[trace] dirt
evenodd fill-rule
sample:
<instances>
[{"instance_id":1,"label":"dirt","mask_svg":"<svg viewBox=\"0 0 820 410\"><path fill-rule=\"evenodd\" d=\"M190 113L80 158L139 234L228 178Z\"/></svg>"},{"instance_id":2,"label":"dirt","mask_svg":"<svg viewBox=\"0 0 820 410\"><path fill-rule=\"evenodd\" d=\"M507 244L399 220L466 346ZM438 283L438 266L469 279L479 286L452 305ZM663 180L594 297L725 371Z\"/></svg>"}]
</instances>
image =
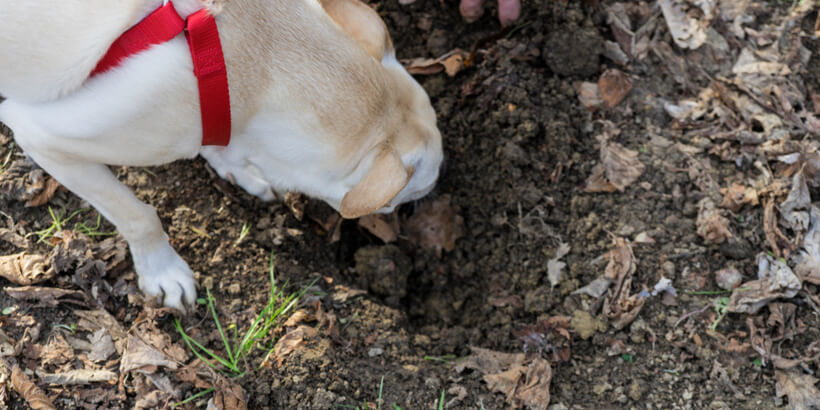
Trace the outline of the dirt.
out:
<instances>
[{"instance_id":1,"label":"dirt","mask_svg":"<svg viewBox=\"0 0 820 410\"><path fill-rule=\"evenodd\" d=\"M454 2L419 0L405 7L388 1L375 5L390 29L400 58L437 57L457 47L468 50L479 44L474 63L451 78L444 74L417 77L432 99L444 138L448 169L428 201L448 194L465 227L452 252L422 249L403 232L395 243L386 244L352 220L341 223L338 242L322 223L333 212L324 204L309 200L302 219L283 203L264 203L217 178L203 160L182 161L156 168L117 169L119 177L144 200L157 208L173 245L197 273L201 293L209 288L226 323L238 322L241 328L265 305L269 294L269 256L274 254L276 281L292 293L311 285L300 307L336 318L309 324L320 330L279 362L264 360L269 349L257 348L248 358L250 373L235 380L244 391L249 408L291 409L373 405L381 395L384 408L437 408L443 390L447 409L509 408L505 395L490 390L479 371L455 372L452 361L470 355L472 345L501 352L535 354L520 333L540 320L563 315L571 320L571 356L566 360L551 360L550 408L777 408L788 401L775 395L775 368L752 349L728 350L728 336L747 342L751 314L728 314L716 323L715 295L686 293L717 290L713 273L728 267L737 268L745 281L757 278L756 254L767 251L762 206L747 206L729 213L732 238L720 244L707 243L698 233L699 201L717 193L703 189L705 179L723 188L755 171L752 161L725 161L708 151L723 141L688 136L664 110L663 102L693 97L735 61L739 48L733 43L727 55L714 43L692 52L675 47L658 10L644 2L632 3L636 30L651 17L659 20L654 37L687 64L677 67L655 51L625 69L603 55L605 42L616 40L605 11L611 2L526 1L519 26L502 33L491 12L475 24L463 24ZM670 305L659 296L648 297L637 318L618 331L593 297L572 293L604 274L604 264L593 263L612 248L615 237L631 239L636 267L631 286L633 293L651 289L664 276L679 292ZM614 141L636 152L646 171L622 192L585 193L585 180L600 161L598 135L604 134L607 120L619 129ZM68 192L59 190L46 206L27 207L14 198L2 199L2 211L30 234L51 225L50 210L69 213L88 206ZM628 71L632 90L616 107L590 111L579 100L576 82L595 82L608 67ZM78 320L67 305L47 309L16 301L0 291L0 307L15 306L41 324L40 344ZM820 318L809 303L796 298L794 320L802 330L777 345L795 358L820 336ZM135 388L125 385L125 395L98 405L56 386L48 389L59 408L90 407L130 408L138 398ZM141 312L141 301L115 291L104 307L128 329ZM213 348L220 348L209 313L203 306L184 322ZM788 1L762 5L753 27L784 17ZM563 242L570 246L559 283L548 280L548 267ZM133 267L129 264L104 278L113 286L121 278L134 290ZM820 77L812 71L801 73L809 90L820 93ZM158 322L177 344L181 342L169 314ZM70 273L63 273L44 285L74 288ZM271 347L287 330L280 321L262 345ZM407 204L397 214L403 225L417 209L418 204ZM48 254L52 248L28 237L30 250ZM19 151L6 142L0 161L13 149L12 161L23 161ZM0 255L16 253L20 249L0 239ZM77 217L89 224L96 223L96 213L89 209ZM182 384L177 401L201 390ZM677 142L700 148L691 155L676 148ZM9 336L21 338L24 327L6 327ZM805 372L818 371L817 358L802 365ZM205 408L208 394L185 406ZM23 408L21 397L12 394L9 407ZM726 39L728 27L722 22L715 27ZM817 295L817 287L806 283L806 293ZM342 294L354 289L367 291L348 297ZM820 56L814 39L814 52L810 65ZM692 173L693 164L700 164L701 174ZM240 241L243 225L251 230ZM101 232L114 230L103 221ZM641 233L653 241L638 242Z\"/></svg>"}]
</instances>

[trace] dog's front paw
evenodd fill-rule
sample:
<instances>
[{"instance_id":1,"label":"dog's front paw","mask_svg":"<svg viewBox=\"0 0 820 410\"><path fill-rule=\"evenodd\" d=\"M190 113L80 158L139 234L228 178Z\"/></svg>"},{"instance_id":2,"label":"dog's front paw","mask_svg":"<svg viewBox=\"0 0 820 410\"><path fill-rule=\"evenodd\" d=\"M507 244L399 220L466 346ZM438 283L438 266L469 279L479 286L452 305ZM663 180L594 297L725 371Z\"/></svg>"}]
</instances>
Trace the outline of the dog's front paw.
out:
<instances>
[{"instance_id":1,"label":"dog's front paw","mask_svg":"<svg viewBox=\"0 0 820 410\"><path fill-rule=\"evenodd\" d=\"M139 286L148 298L157 298L165 306L177 309L183 313L187 312L186 307L194 305L196 298L195 282L193 273L185 261L167 243L152 251L144 252L132 250L135 267L139 277Z\"/></svg>"}]
</instances>

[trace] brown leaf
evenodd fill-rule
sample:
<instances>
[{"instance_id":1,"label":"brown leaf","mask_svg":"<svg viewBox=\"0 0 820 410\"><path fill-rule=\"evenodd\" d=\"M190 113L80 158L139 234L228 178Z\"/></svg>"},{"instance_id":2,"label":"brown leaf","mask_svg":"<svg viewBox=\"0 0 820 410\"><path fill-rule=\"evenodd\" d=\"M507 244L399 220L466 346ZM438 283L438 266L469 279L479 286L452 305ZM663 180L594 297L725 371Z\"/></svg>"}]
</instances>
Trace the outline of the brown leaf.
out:
<instances>
[{"instance_id":1,"label":"brown leaf","mask_svg":"<svg viewBox=\"0 0 820 410\"><path fill-rule=\"evenodd\" d=\"M451 205L451 197L445 194L437 199L425 201L407 221L405 225L409 239L424 249L434 250L437 256L441 256L442 250L451 251L455 249L456 240L462 237L464 233L464 221L462 216L458 214L458 208Z\"/></svg>"},{"instance_id":2,"label":"brown leaf","mask_svg":"<svg viewBox=\"0 0 820 410\"><path fill-rule=\"evenodd\" d=\"M61 185L52 177L48 176L45 182L42 190L41 190L29 200L24 204L28 207L33 207L40 206L45 204L51 200L55 194L57 190Z\"/></svg>"},{"instance_id":3,"label":"brown leaf","mask_svg":"<svg viewBox=\"0 0 820 410\"><path fill-rule=\"evenodd\" d=\"M80 318L78 324L78 328L90 332L96 332L105 328L113 340L116 350L119 354L123 353L127 339L127 333L120 323L109 313L102 309L90 311L80 310L74 310L73 314Z\"/></svg>"},{"instance_id":4,"label":"brown leaf","mask_svg":"<svg viewBox=\"0 0 820 410\"><path fill-rule=\"evenodd\" d=\"M52 278L56 275L55 270L49 268L45 257L37 254L30 254L25 251L23 252L11 255L0 256L0 276L1 276L18 285L30 285L40 283Z\"/></svg>"},{"instance_id":5,"label":"brown leaf","mask_svg":"<svg viewBox=\"0 0 820 410\"><path fill-rule=\"evenodd\" d=\"M566 264L565 262L561 262L560 259L567 255L571 248L569 244L561 243L558 248L554 257L547 261L547 277L550 283L553 288L560 283L563 275L562 271Z\"/></svg>"},{"instance_id":6,"label":"brown leaf","mask_svg":"<svg viewBox=\"0 0 820 410\"><path fill-rule=\"evenodd\" d=\"M820 407L820 391L815 385L818 379L810 375L801 373L793 370L789 371L785 371L775 370L776 381L776 396L779 397L786 395L789 401L789 407L794 410L806 410Z\"/></svg>"},{"instance_id":7,"label":"brown leaf","mask_svg":"<svg viewBox=\"0 0 820 410\"><path fill-rule=\"evenodd\" d=\"M670 33L676 45L681 48L694 50L698 48L707 41L707 37L706 30L709 26L711 20L712 12L715 2L696 2L702 9L703 18L699 19L687 10L688 2L680 2L673 0L661 0L659 3Z\"/></svg>"},{"instance_id":8,"label":"brown leaf","mask_svg":"<svg viewBox=\"0 0 820 410\"><path fill-rule=\"evenodd\" d=\"M632 275L636 269L632 248L628 241L623 238L617 237L614 242L614 247L607 253L608 257L608 263L605 269L604 276L609 279L614 280L618 280L628 275Z\"/></svg>"},{"instance_id":9,"label":"brown leaf","mask_svg":"<svg viewBox=\"0 0 820 410\"><path fill-rule=\"evenodd\" d=\"M273 349L273 355L277 360L277 365L281 366L286 356L288 355L301 346L306 339L316 336L318 333L315 328L303 325L302 325L287 333L278 340Z\"/></svg>"},{"instance_id":10,"label":"brown leaf","mask_svg":"<svg viewBox=\"0 0 820 410\"><path fill-rule=\"evenodd\" d=\"M55 288L28 286L23 286L19 287L7 287L3 290L11 297L18 300L33 301L38 306L56 307L61 303L69 303L81 305L86 305L85 294L79 291Z\"/></svg>"},{"instance_id":11,"label":"brown leaf","mask_svg":"<svg viewBox=\"0 0 820 410\"><path fill-rule=\"evenodd\" d=\"M632 85L630 78L624 73L616 69L607 69L600 77L598 81L598 87L602 100L606 103L608 107L612 108L622 101L624 97L628 94L631 89Z\"/></svg>"},{"instance_id":12,"label":"brown leaf","mask_svg":"<svg viewBox=\"0 0 820 410\"><path fill-rule=\"evenodd\" d=\"M698 205L699 210L698 215L696 220L697 232L707 243L718 244L725 242L729 238L733 237L728 227L729 223L728 219L722 216L712 200L708 197L701 199Z\"/></svg>"},{"instance_id":13,"label":"brown leaf","mask_svg":"<svg viewBox=\"0 0 820 410\"><path fill-rule=\"evenodd\" d=\"M449 77L453 77L466 66L464 63L469 57L470 53L460 49L455 49L435 59L425 58L417 58L401 61L408 73L415 75L429 75L438 73L445 71Z\"/></svg>"},{"instance_id":14,"label":"brown leaf","mask_svg":"<svg viewBox=\"0 0 820 410\"><path fill-rule=\"evenodd\" d=\"M284 196L284 201L286 205L291 211L293 215L298 221L302 221L305 213L305 209L307 201L301 193L286 192Z\"/></svg>"},{"instance_id":15,"label":"brown leaf","mask_svg":"<svg viewBox=\"0 0 820 410\"><path fill-rule=\"evenodd\" d=\"M399 231L399 221L396 212L388 215L378 214L372 214L364 216L358 219L358 224L372 234L380 239L385 243L393 242L397 240Z\"/></svg>"},{"instance_id":16,"label":"brown leaf","mask_svg":"<svg viewBox=\"0 0 820 410\"><path fill-rule=\"evenodd\" d=\"M643 174L645 167L638 158L638 152L626 148L616 142L610 141L610 135L618 131L610 130L597 137L600 144L600 163L593 168L591 176L587 179L584 190L586 192L612 192L617 190L622 192Z\"/></svg>"},{"instance_id":17,"label":"brown leaf","mask_svg":"<svg viewBox=\"0 0 820 410\"><path fill-rule=\"evenodd\" d=\"M368 293L364 290L351 288L343 285L338 285L333 288L332 298L334 302L340 303L344 303L349 300L355 297L366 294Z\"/></svg>"},{"instance_id":18,"label":"brown leaf","mask_svg":"<svg viewBox=\"0 0 820 410\"><path fill-rule=\"evenodd\" d=\"M61 365L73 360L75 356L73 348L69 345L61 333L56 333L42 349L41 358L43 366L54 365Z\"/></svg>"},{"instance_id":19,"label":"brown leaf","mask_svg":"<svg viewBox=\"0 0 820 410\"><path fill-rule=\"evenodd\" d=\"M18 366L13 366L11 378L12 387L19 393L32 409L37 410L56 410L56 407L40 388L33 384Z\"/></svg>"},{"instance_id":20,"label":"brown leaf","mask_svg":"<svg viewBox=\"0 0 820 410\"><path fill-rule=\"evenodd\" d=\"M92 348L88 355L88 359L92 361L99 362L107 360L110 356L116 352L116 349L113 340L111 336L106 328L101 328L89 336L89 341L92 347Z\"/></svg>"},{"instance_id":21,"label":"brown leaf","mask_svg":"<svg viewBox=\"0 0 820 410\"><path fill-rule=\"evenodd\" d=\"M477 370L483 374L483 379L491 390L504 393L509 404L516 406L527 406L532 409L545 410L549 404L549 390L551 378L551 370L548 362L539 356L529 360L523 353L509 354L471 346L472 354L456 364L456 371L461 372L466 368Z\"/></svg>"},{"instance_id":22,"label":"brown leaf","mask_svg":"<svg viewBox=\"0 0 820 410\"><path fill-rule=\"evenodd\" d=\"M575 82L573 85L577 92L579 100L589 111L594 112L603 104L602 96L598 84L590 82Z\"/></svg>"},{"instance_id":23,"label":"brown leaf","mask_svg":"<svg viewBox=\"0 0 820 410\"><path fill-rule=\"evenodd\" d=\"M615 282L615 286L608 289L604 302L603 312L611 321L611 325L616 329L620 329L631 323L641 310L646 299L637 295L631 294L631 282L636 269L632 248L624 238L616 238L614 247L609 253L609 262L605 270L604 277Z\"/></svg>"},{"instance_id":24,"label":"brown leaf","mask_svg":"<svg viewBox=\"0 0 820 410\"><path fill-rule=\"evenodd\" d=\"M757 190L750 188L748 188L742 184L734 183L727 188L722 188L720 192L723 196L723 200L720 206L732 210L733 212L737 212L746 204L753 206L759 205L759 200Z\"/></svg>"},{"instance_id":25,"label":"brown leaf","mask_svg":"<svg viewBox=\"0 0 820 410\"><path fill-rule=\"evenodd\" d=\"M753 314L773 300L780 298L793 298L802 287L801 281L783 261L775 259L764 253L760 253L757 258L758 270L758 279L742 284L732 293L727 309L730 312Z\"/></svg>"},{"instance_id":26,"label":"brown leaf","mask_svg":"<svg viewBox=\"0 0 820 410\"><path fill-rule=\"evenodd\" d=\"M76 369L59 373L51 374L39 371L36 372L37 376L45 383L57 385L84 385L99 382L107 382L112 383L117 381L117 374L109 370L101 369Z\"/></svg>"},{"instance_id":27,"label":"brown leaf","mask_svg":"<svg viewBox=\"0 0 820 410\"><path fill-rule=\"evenodd\" d=\"M196 389L205 389L213 387L213 382L206 381L213 377L214 372L206 367L201 360L197 358L176 372L176 376L179 381L193 385Z\"/></svg>"},{"instance_id":28,"label":"brown leaf","mask_svg":"<svg viewBox=\"0 0 820 410\"><path fill-rule=\"evenodd\" d=\"M228 410L246 410L247 406L242 388L228 379L220 375L215 375L216 379L214 385L215 390L213 398L208 403L208 408L212 408Z\"/></svg>"}]
</instances>

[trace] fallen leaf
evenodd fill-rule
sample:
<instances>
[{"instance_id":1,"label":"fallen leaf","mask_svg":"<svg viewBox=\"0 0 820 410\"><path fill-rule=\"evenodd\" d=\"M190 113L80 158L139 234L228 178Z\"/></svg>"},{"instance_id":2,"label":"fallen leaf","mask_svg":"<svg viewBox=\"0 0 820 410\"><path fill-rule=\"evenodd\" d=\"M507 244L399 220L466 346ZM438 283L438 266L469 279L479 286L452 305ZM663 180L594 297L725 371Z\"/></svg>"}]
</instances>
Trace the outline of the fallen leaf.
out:
<instances>
[{"instance_id":1,"label":"fallen leaf","mask_svg":"<svg viewBox=\"0 0 820 410\"><path fill-rule=\"evenodd\" d=\"M372 214L364 216L358 219L358 225L365 229L386 243L394 242L398 239L399 227L398 215L395 213L387 215L379 214Z\"/></svg>"},{"instance_id":2,"label":"fallen leaf","mask_svg":"<svg viewBox=\"0 0 820 410\"><path fill-rule=\"evenodd\" d=\"M30 207L35 207L43 205L47 203L52 199L60 185L60 183L50 176L48 176L45 181L42 189L29 200L26 202L25 206Z\"/></svg>"},{"instance_id":3,"label":"fallen leaf","mask_svg":"<svg viewBox=\"0 0 820 410\"><path fill-rule=\"evenodd\" d=\"M553 363L569 361L571 354L571 342L572 336L569 331L570 325L570 319L565 316L554 316L547 318L539 319L534 325L530 325L525 327L519 331L514 332L515 336L524 342L524 351L535 351L545 356Z\"/></svg>"},{"instance_id":4,"label":"fallen leaf","mask_svg":"<svg viewBox=\"0 0 820 410\"><path fill-rule=\"evenodd\" d=\"M344 303L353 298L359 296L367 294L365 290L350 288L346 286L342 285L337 285L333 287L332 300L337 303Z\"/></svg>"},{"instance_id":5,"label":"fallen leaf","mask_svg":"<svg viewBox=\"0 0 820 410\"><path fill-rule=\"evenodd\" d=\"M546 410L550 400L549 390L551 378L551 369L548 362L539 356L529 359L523 353L509 354L471 346L472 355L458 362L455 367L457 372L461 372L467 368L476 370L483 374L483 379L491 390L504 393L509 403L514 406L527 406L532 409Z\"/></svg>"},{"instance_id":6,"label":"fallen leaf","mask_svg":"<svg viewBox=\"0 0 820 410\"><path fill-rule=\"evenodd\" d=\"M88 355L88 359L96 362L101 362L106 360L117 351L116 350L113 340L111 336L106 328L101 328L90 335L89 338L92 348Z\"/></svg>"},{"instance_id":7,"label":"fallen leaf","mask_svg":"<svg viewBox=\"0 0 820 410\"><path fill-rule=\"evenodd\" d=\"M572 293L573 295L582 294L586 294L592 297L597 299L604 295L613 281L605 276L600 276L585 286L576 290Z\"/></svg>"},{"instance_id":8,"label":"fallen leaf","mask_svg":"<svg viewBox=\"0 0 820 410\"><path fill-rule=\"evenodd\" d=\"M18 160L13 162L0 173L0 194L19 201L28 201L36 196L46 188L46 181L50 178L44 171L31 161L27 160Z\"/></svg>"},{"instance_id":9,"label":"fallen leaf","mask_svg":"<svg viewBox=\"0 0 820 410\"><path fill-rule=\"evenodd\" d=\"M785 371L775 370L776 382L776 397L787 396L789 401L789 407L794 410L806 410L814 408L820 408L820 391L815 385L819 380L811 375L801 373L797 371Z\"/></svg>"},{"instance_id":10,"label":"fallen leaf","mask_svg":"<svg viewBox=\"0 0 820 410\"><path fill-rule=\"evenodd\" d=\"M714 203L709 197L704 197L698 204L699 211L696 220L697 233L704 239L706 243L713 244L719 244L725 242L728 238L732 238L732 235L728 228L729 220L721 215Z\"/></svg>"},{"instance_id":11,"label":"fallen leaf","mask_svg":"<svg viewBox=\"0 0 820 410\"><path fill-rule=\"evenodd\" d=\"M33 410L56 410L56 408L49 398L45 395L43 391L32 382L28 378L18 366L14 366L12 370L11 380L12 386L23 398Z\"/></svg>"},{"instance_id":12,"label":"fallen leaf","mask_svg":"<svg viewBox=\"0 0 820 410\"><path fill-rule=\"evenodd\" d=\"M99 332L102 328L106 330L113 340L114 345L117 353L122 354L125 349L128 337L126 331L118 321L109 313L102 309L88 311L86 310L75 310L71 313L80 318L77 325L79 329L91 332Z\"/></svg>"},{"instance_id":13,"label":"fallen leaf","mask_svg":"<svg viewBox=\"0 0 820 410\"><path fill-rule=\"evenodd\" d=\"M758 270L758 279L742 284L732 293L727 309L730 312L754 314L761 308L777 298L793 298L802 287L801 281L786 264L785 261L775 259L764 253L760 253L757 258Z\"/></svg>"},{"instance_id":14,"label":"fallen leaf","mask_svg":"<svg viewBox=\"0 0 820 410\"><path fill-rule=\"evenodd\" d=\"M449 77L453 77L465 67L465 61L469 58L470 53L461 49L455 49L437 58L433 59L427 58L417 58L401 61L407 71L412 75L429 75L438 73L445 71Z\"/></svg>"},{"instance_id":15,"label":"fallen leaf","mask_svg":"<svg viewBox=\"0 0 820 410\"><path fill-rule=\"evenodd\" d=\"M781 216L786 222L789 227L795 232L804 232L808 230L810 217L809 212L812 207L811 198L806 180L803 172L797 172L792 179L792 187L786 199L780 205L780 210Z\"/></svg>"},{"instance_id":16,"label":"fallen leaf","mask_svg":"<svg viewBox=\"0 0 820 410\"><path fill-rule=\"evenodd\" d=\"M738 212L744 205L748 205L755 206L759 204L758 194L756 190L745 186L742 184L734 183L727 188L721 188L720 192L723 196L723 200L720 206L728 209L734 212Z\"/></svg>"},{"instance_id":17,"label":"fallen leaf","mask_svg":"<svg viewBox=\"0 0 820 410\"><path fill-rule=\"evenodd\" d=\"M590 82L577 82L573 84L578 94L579 100L586 108L592 112L596 111L603 103L603 99L598 84Z\"/></svg>"},{"instance_id":18,"label":"fallen leaf","mask_svg":"<svg viewBox=\"0 0 820 410\"><path fill-rule=\"evenodd\" d=\"M193 385L196 389L205 389L213 387L213 383L208 380L213 378L213 371L205 366L201 360L197 358L176 372L176 376L179 381Z\"/></svg>"},{"instance_id":19,"label":"fallen leaf","mask_svg":"<svg viewBox=\"0 0 820 410\"><path fill-rule=\"evenodd\" d=\"M716 2L712 0L691 1L685 0L659 0L661 10L673 39L677 46L681 48L694 50L698 48L707 41L707 37L706 30L709 26L712 16L714 7ZM691 10L695 4L699 6L702 13L700 19L692 15Z\"/></svg>"},{"instance_id":20,"label":"fallen leaf","mask_svg":"<svg viewBox=\"0 0 820 410\"><path fill-rule=\"evenodd\" d=\"M50 279L56 275L55 270L48 267L47 262L44 256L36 254L30 254L26 251L11 255L0 256L0 276L1 276L18 285L30 285L39 283Z\"/></svg>"},{"instance_id":21,"label":"fallen leaf","mask_svg":"<svg viewBox=\"0 0 820 410\"><path fill-rule=\"evenodd\" d=\"M0 239L9 243L18 248L27 248L28 244L24 236L21 235L16 232L15 226L10 223L10 228L0 228Z\"/></svg>"},{"instance_id":22,"label":"fallen leaf","mask_svg":"<svg viewBox=\"0 0 820 410\"><path fill-rule=\"evenodd\" d=\"M443 195L435 200L423 202L412 216L404 223L409 239L424 249L434 250L439 258L443 250L452 252L455 248L456 240L464 236L464 221L462 216L458 214L458 208L451 205L451 199L449 195Z\"/></svg>"},{"instance_id":23,"label":"fallen leaf","mask_svg":"<svg viewBox=\"0 0 820 410\"><path fill-rule=\"evenodd\" d=\"M633 276L636 270L633 252L631 246L625 239L619 237L614 240L614 247L608 252L609 260L603 276L613 281L616 285L609 288L604 299L603 310L604 315L611 320L611 325L616 329L621 329L637 317L644 304L646 297L631 294L631 285Z\"/></svg>"},{"instance_id":24,"label":"fallen leaf","mask_svg":"<svg viewBox=\"0 0 820 410\"><path fill-rule=\"evenodd\" d=\"M805 234L798 254L794 256L794 271L802 280L816 285L820 285L820 209L816 206L812 205L810 212L809 230Z\"/></svg>"},{"instance_id":25,"label":"fallen leaf","mask_svg":"<svg viewBox=\"0 0 820 410\"><path fill-rule=\"evenodd\" d=\"M604 255L608 257L608 263L605 269L604 276L609 279L616 280L627 275L631 275L636 269L633 252L629 242L619 237L615 239L613 248Z\"/></svg>"},{"instance_id":26,"label":"fallen leaf","mask_svg":"<svg viewBox=\"0 0 820 410\"><path fill-rule=\"evenodd\" d=\"M120 367L120 373L123 375L131 371L142 369L151 372L157 367L165 367L174 370L178 368L179 364L175 360L156 348L146 343L136 336L131 335L128 339L128 343L122 356Z\"/></svg>"},{"instance_id":27,"label":"fallen leaf","mask_svg":"<svg viewBox=\"0 0 820 410\"><path fill-rule=\"evenodd\" d=\"M243 389L239 385L220 375L215 375L214 396L208 401L208 408L213 408L223 410L231 409L232 410L247 410L247 405L244 396Z\"/></svg>"},{"instance_id":28,"label":"fallen leaf","mask_svg":"<svg viewBox=\"0 0 820 410\"><path fill-rule=\"evenodd\" d=\"M608 69L599 77L598 86L601 98L607 105L611 109L621 102L631 89L632 85L630 78L626 74L619 70L615 69Z\"/></svg>"},{"instance_id":29,"label":"fallen leaf","mask_svg":"<svg viewBox=\"0 0 820 410\"><path fill-rule=\"evenodd\" d=\"M62 365L74 359L75 356L73 348L69 345L62 334L58 332L55 334L43 348L40 358L43 366L56 365Z\"/></svg>"},{"instance_id":30,"label":"fallen leaf","mask_svg":"<svg viewBox=\"0 0 820 410\"><path fill-rule=\"evenodd\" d=\"M3 290L11 297L18 300L31 301L35 302L37 306L55 307L62 303L70 303L80 305L86 305L85 293L78 291L55 288L28 286L20 287L5 287Z\"/></svg>"},{"instance_id":31,"label":"fallen leaf","mask_svg":"<svg viewBox=\"0 0 820 410\"><path fill-rule=\"evenodd\" d=\"M732 73L736 75L747 74L751 74L760 75L768 77L784 77L792 73L786 64L761 60L756 57L754 52L748 48L744 48L741 52L735 64L732 69Z\"/></svg>"},{"instance_id":32,"label":"fallen leaf","mask_svg":"<svg viewBox=\"0 0 820 410\"><path fill-rule=\"evenodd\" d=\"M302 325L287 333L278 340L273 349L273 355L277 361L277 365L281 366L286 356L288 355L301 346L306 339L316 336L318 332L315 328L303 325Z\"/></svg>"},{"instance_id":33,"label":"fallen leaf","mask_svg":"<svg viewBox=\"0 0 820 410\"><path fill-rule=\"evenodd\" d=\"M617 190L622 192L639 177L643 174L645 167L638 158L638 152L626 148L616 142L610 141L611 135L618 131L611 130L605 132L597 137L600 144L600 163L593 168L590 176L585 182L584 192L613 192Z\"/></svg>"},{"instance_id":34,"label":"fallen leaf","mask_svg":"<svg viewBox=\"0 0 820 410\"><path fill-rule=\"evenodd\" d=\"M43 382L58 385L83 385L98 382L107 382L112 383L117 381L117 374L109 370L101 369L77 369L64 372L51 374L39 371L36 372L37 375Z\"/></svg>"},{"instance_id":35,"label":"fallen leaf","mask_svg":"<svg viewBox=\"0 0 820 410\"><path fill-rule=\"evenodd\" d=\"M304 217L306 205L307 201L301 193L286 192L284 196L284 202L291 211L293 215L297 221L302 221Z\"/></svg>"},{"instance_id":36,"label":"fallen leaf","mask_svg":"<svg viewBox=\"0 0 820 410\"><path fill-rule=\"evenodd\" d=\"M567 264L558 260L562 258L568 254L571 248L569 244L561 243L556 252L556 256L547 261L547 276L550 283L553 288L561 281L563 269Z\"/></svg>"}]
</instances>

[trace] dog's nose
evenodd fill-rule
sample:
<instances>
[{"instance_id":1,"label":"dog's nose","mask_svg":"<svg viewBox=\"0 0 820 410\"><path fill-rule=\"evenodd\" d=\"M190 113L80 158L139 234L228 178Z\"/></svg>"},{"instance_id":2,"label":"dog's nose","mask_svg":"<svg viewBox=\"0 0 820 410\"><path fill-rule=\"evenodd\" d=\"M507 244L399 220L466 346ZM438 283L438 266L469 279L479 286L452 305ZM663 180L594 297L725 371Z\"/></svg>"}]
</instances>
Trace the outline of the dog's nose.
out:
<instances>
[{"instance_id":1,"label":"dog's nose","mask_svg":"<svg viewBox=\"0 0 820 410\"><path fill-rule=\"evenodd\" d=\"M443 178L446 174L448 170L448 162L446 157L444 158L443 158L440 165L439 170L438 178Z\"/></svg>"}]
</instances>

